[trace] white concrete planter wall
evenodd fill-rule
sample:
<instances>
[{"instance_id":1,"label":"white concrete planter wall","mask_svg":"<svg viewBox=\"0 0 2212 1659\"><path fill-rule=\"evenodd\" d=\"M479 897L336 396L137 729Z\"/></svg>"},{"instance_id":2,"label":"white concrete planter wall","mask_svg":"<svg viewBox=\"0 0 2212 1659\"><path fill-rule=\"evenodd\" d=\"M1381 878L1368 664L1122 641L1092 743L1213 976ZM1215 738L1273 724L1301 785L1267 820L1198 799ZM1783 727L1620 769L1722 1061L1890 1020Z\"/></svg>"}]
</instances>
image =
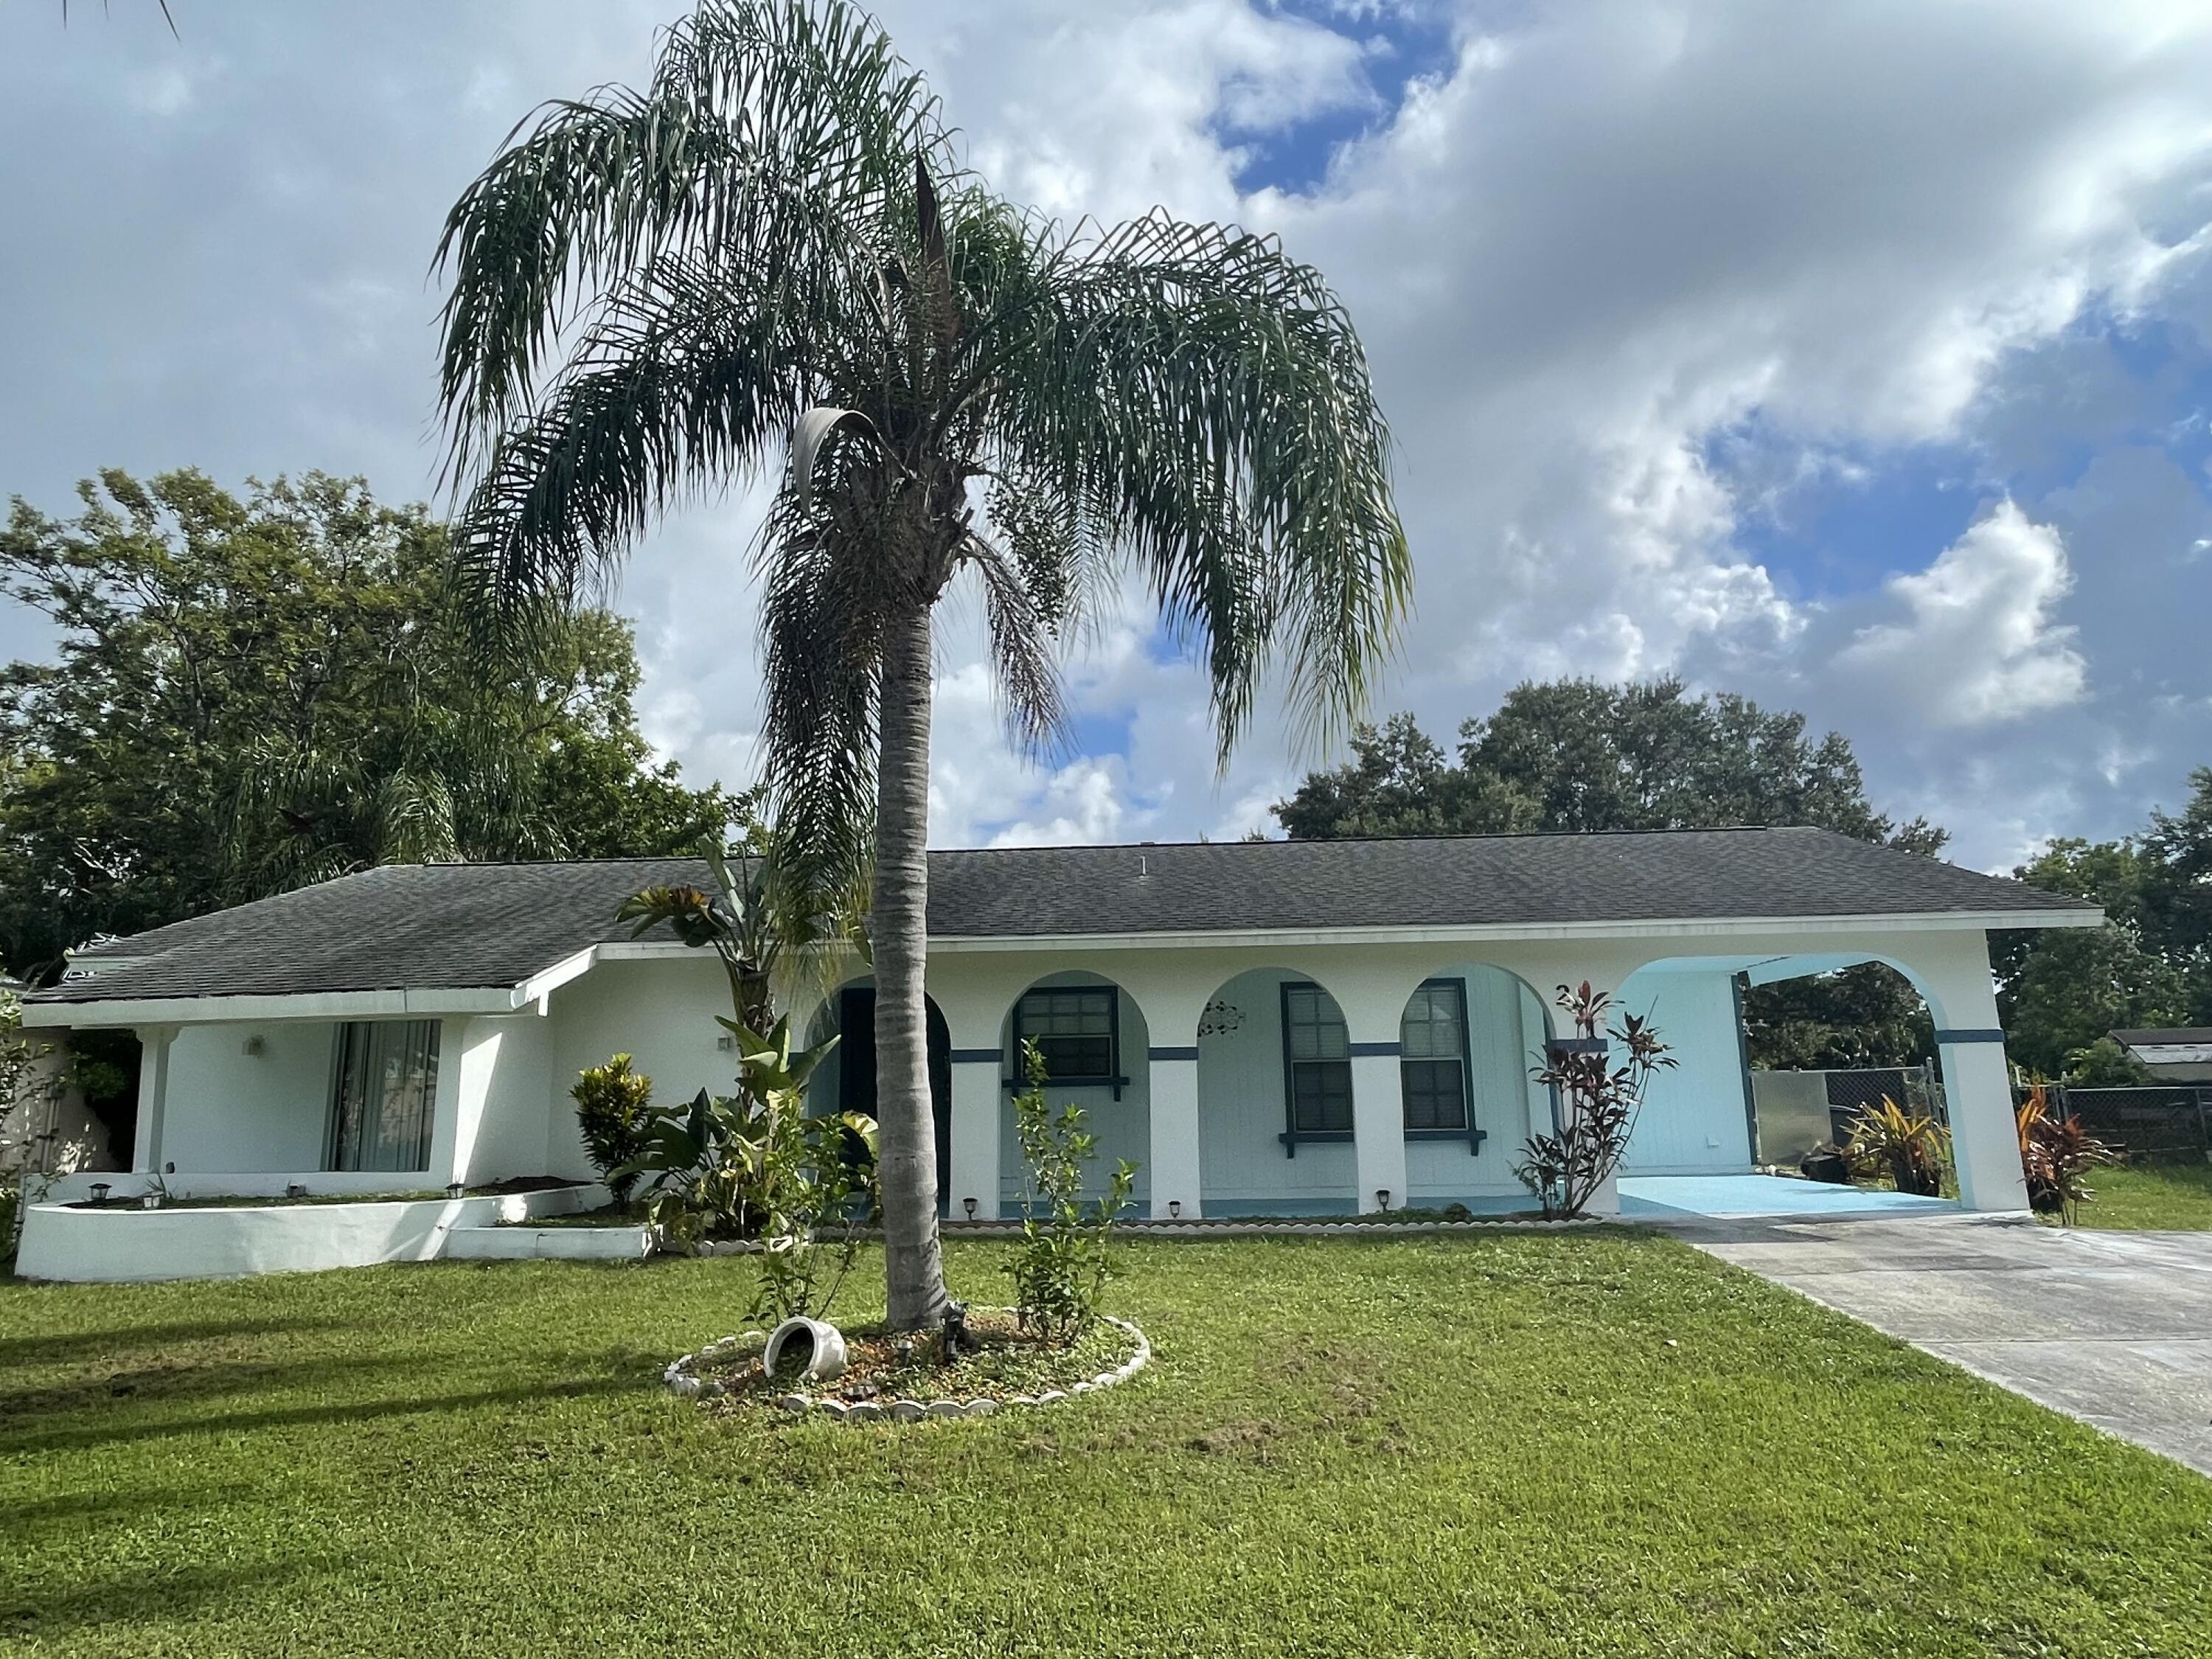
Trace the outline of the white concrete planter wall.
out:
<instances>
[{"instance_id":1,"label":"white concrete planter wall","mask_svg":"<svg viewBox=\"0 0 2212 1659\"><path fill-rule=\"evenodd\" d=\"M442 1258L451 1260L509 1260L634 1261L645 1259L653 1250L652 1229L642 1225L532 1228L523 1224L491 1227L456 1227L449 1234Z\"/></svg>"},{"instance_id":2,"label":"white concrete planter wall","mask_svg":"<svg viewBox=\"0 0 2212 1659\"><path fill-rule=\"evenodd\" d=\"M434 1259L443 1254L454 1230L578 1212L607 1201L604 1187L589 1185L531 1193L447 1199L143 1210L126 1205L94 1210L36 1204L27 1212L15 1266L26 1279L105 1282L222 1278Z\"/></svg>"}]
</instances>

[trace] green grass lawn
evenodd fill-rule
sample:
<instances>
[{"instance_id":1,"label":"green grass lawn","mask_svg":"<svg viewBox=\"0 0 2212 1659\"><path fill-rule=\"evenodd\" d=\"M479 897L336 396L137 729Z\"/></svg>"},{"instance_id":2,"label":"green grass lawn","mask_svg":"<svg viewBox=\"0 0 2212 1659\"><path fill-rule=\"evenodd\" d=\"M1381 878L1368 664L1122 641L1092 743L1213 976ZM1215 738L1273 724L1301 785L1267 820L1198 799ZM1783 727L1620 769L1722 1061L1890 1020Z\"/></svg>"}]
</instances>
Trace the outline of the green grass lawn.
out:
<instances>
[{"instance_id":1,"label":"green grass lawn","mask_svg":"<svg viewBox=\"0 0 2212 1659\"><path fill-rule=\"evenodd\" d=\"M21 1654L917 1655L927 1654L1691 1656L2203 1654L2212 1639L2212 1482L2002 1392L1656 1235L1582 1235L1138 1244L1112 1296L1158 1345L1154 1365L1126 1387L1039 1410L901 1428L713 1419L656 1386L668 1357L740 1326L749 1262L441 1264L236 1282L149 1286L0 1286L0 1650ZM967 1240L948 1251L956 1293L996 1298L1004 1247Z\"/></svg>"},{"instance_id":2,"label":"green grass lawn","mask_svg":"<svg viewBox=\"0 0 2212 1659\"><path fill-rule=\"evenodd\" d=\"M2212 1164L2142 1164L2098 1169L2088 1177L2094 1200L2078 1208L2077 1226L2112 1230L2212 1230Z\"/></svg>"}]
</instances>

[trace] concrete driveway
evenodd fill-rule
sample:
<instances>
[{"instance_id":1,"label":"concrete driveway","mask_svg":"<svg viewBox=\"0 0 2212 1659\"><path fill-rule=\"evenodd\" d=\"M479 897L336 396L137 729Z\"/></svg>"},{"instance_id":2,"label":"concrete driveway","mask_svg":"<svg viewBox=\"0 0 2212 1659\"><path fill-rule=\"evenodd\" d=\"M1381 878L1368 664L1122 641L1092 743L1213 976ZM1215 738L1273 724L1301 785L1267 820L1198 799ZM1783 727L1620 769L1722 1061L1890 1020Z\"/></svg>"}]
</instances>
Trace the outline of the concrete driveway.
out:
<instances>
[{"instance_id":1,"label":"concrete driveway","mask_svg":"<svg viewBox=\"0 0 2212 1659\"><path fill-rule=\"evenodd\" d=\"M1683 1240L2045 1405L2212 1474L2212 1233L2131 1233L2057 1230L2010 1218L1954 1214L1899 1219L1772 1218L1662 1222Z\"/></svg>"}]
</instances>

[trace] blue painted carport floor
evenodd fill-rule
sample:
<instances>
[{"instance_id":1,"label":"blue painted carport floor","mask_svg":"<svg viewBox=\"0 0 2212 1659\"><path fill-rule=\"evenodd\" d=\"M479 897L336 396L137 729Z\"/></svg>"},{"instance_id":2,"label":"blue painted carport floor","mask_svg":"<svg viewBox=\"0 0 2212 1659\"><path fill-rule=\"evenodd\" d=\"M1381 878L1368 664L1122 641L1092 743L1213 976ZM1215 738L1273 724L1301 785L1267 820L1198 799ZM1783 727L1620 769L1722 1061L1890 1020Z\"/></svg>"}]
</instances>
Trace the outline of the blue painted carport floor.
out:
<instances>
[{"instance_id":1,"label":"blue painted carport floor","mask_svg":"<svg viewBox=\"0 0 2212 1659\"><path fill-rule=\"evenodd\" d=\"M1957 1213L1960 1206L1954 1200L1830 1184L1786 1176L1741 1174L1621 1177L1618 1182L1623 1218L1803 1217L1900 1217L1905 1215Z\"/></svg>"}]
</instances>

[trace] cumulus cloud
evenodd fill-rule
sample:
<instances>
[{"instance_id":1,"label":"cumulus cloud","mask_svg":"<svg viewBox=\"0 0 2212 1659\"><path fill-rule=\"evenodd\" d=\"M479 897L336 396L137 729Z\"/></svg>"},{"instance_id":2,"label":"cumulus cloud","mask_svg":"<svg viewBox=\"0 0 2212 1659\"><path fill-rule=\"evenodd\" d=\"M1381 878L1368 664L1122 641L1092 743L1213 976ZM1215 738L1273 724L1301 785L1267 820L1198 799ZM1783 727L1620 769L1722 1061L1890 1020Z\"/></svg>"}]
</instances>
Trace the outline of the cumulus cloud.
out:
<instances>
[{"instance_id":1,"label":"cumulus cloud","mask_svg":"<svg viewBox=\"0 0 2212 1659\"><path fill-rule=\"evenodd\" d=\"M2063 542L2051 528L2031 523L2015 503L2007 499L1974 525L1923 571L1891 577L1886 590L1907 615L1901 620L1866 628L1838 653L1837 666L1873 700L1903 707L1936 727L1976 727L2077 702L2087 692L2087 664L2074 643L2075 630L2056 621L2057 606L2074 586Z\"/></svg>"},{"instance_id":2,"label":"cumulus cloud","mask_svg":"<svg viewBox=\"0 0 2212 1659\"><path fill-rule=\"evenodd\" d=\"M2183 648L2176 583L2203 583L2207 439L2192 374L2212 385L2212 15L2148 0L1789 7L1753 0L1279 7L1257 0L983 0L959 8L883 0L884 22L945 95L975 165L1007 193L1060 216L1170 210L1265 227L1328 271L1359 322L1399 442L1398 483L1417 561L1416 615L1382 699L1446 732L1524 674L1685 672L1803 708L1851 733L1890 809L1936 813L1984 863L2057 829L2124 829L2212 746L2212 668ZM539 99L641 75L676 0L507 0L498 4L195 13L181 45L125 15L64 33L48 7L0 14L1 212L40 255L0 271L0 298L25 325L0 338L2 487L62 507L73 478L100 465L204 465L228 480L314 465L365 473L387 495L424 494L434 476L428 258L440 215L514 120ZM940 842L1241 834L1310 761L1270 720L1218 770L1200 673L1167 654L1136 610L1070 655L1087 751L1031 766L1003 744L972 616L941 628L936 832ZM641 547L617 598L639 623L649 729L693 771L744 782L757 762L759 708L747 550L757 500L695 502ZM1786 502L1819 485L1879 505L1906 458L1934 447L1959 457L1954 512L1779 562L1761 537ZM1320 122L1352 141L1284 189L1261 162ZM0 645L27 649L36 624L0 615ZM1438 48L1401 94L1403 53ZM1876 678L1913 692L1883 702L1857 690Z\"/></svg>"}]
</instances>

